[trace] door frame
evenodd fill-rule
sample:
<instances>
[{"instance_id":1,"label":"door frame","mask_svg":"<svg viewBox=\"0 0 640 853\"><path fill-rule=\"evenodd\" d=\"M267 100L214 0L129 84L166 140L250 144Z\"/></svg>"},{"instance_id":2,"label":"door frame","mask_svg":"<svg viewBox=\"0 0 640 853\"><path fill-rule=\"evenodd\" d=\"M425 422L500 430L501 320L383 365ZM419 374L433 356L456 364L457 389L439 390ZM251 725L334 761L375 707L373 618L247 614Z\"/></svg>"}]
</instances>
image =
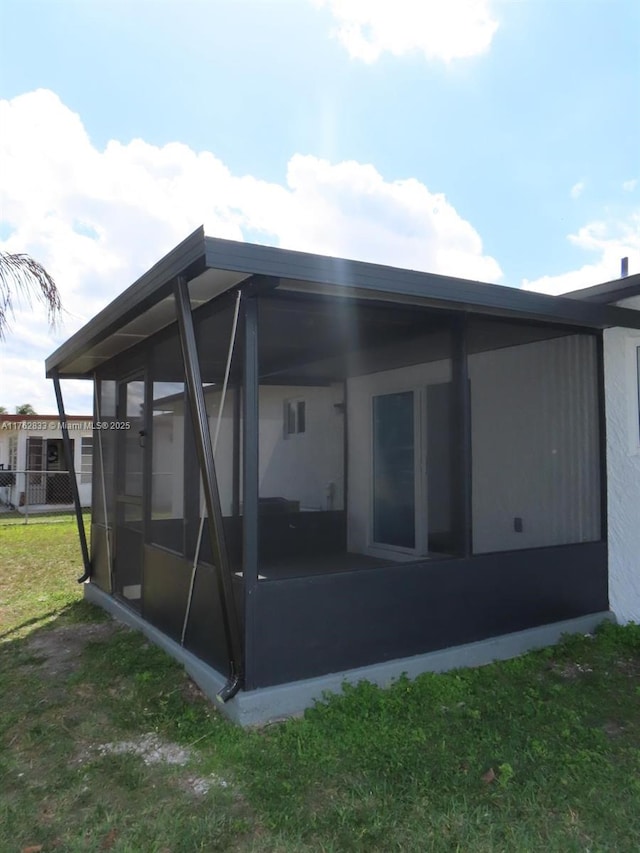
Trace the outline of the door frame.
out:
<instances>
[{"instance_id":1,"label":"door frame","mask_svg":"<svg viewBox=\"0 0 640 853\"><path fill-rule=\"evenodd\" d=\"M394 562L416 561L428 553L428 517L426 513L428 498L426 423L426 399L428 386L452 382L452 367L450 359L443 359L436 362L422 362L404 367L353 376L347 380L347 410L348 452L346 462L349 479L347 510L347 539L349 552L368 555ZM418 548L404 552L377 545L373 541L372 470L373 450L373 435L372 396L397 393L408 390L418 392L425 398L419 410L422 422L418 431L424 431L423 443L420 449L420 465L419 478L422 490L420 497L424 510L418 527L423 526L422 540L416 542Z\"/></svg>"},{"instance_id":2,"label":"door frame","mask_svg":"<svg viewBox=\"0 0 640 853\"><path fill-rule=\"evenodd\" d=\"M381 387L369 392L369 463L370 467L369 488L369 518L367 542L367 553L372 556L387 557L392 556L395 561L413 560L428 554L427 475L426 444L426 386L407 383L397 379L390 388L385 381ZM375 488L374 465L374 400L379 397L409 392L413 394L414 447L414 536L415 546L411 548L378 542L374 540L374 506Z\"/></svg>"}]
</instances>

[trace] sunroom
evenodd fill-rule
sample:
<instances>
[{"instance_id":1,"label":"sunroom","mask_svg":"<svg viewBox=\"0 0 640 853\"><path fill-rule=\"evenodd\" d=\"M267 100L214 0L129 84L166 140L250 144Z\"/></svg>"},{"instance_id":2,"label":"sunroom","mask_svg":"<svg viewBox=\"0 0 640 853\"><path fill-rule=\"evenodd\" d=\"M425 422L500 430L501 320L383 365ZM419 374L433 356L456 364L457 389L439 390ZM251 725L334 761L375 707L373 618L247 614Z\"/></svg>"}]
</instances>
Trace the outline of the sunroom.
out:
<instances>
[{"instance_id":1,"label":"sunroom","mask_svg":"<svg viewBox=\"0 0 640 853\"><path fill-rule=\"evenodd\" d=\"M553 640L563 630L587 630L608 614L602 328L640 325L638 312L435 275L209 238L200 229L170 253L56 351L46 362L65 419L60 379L88 379L94 383L95 423L91 541L85 552L87 597L143 630L178 658L226 713L243 724L298 711L328 688L362 677L382 682L401 673L480 662Z\"/></svg>"}]
</instances>

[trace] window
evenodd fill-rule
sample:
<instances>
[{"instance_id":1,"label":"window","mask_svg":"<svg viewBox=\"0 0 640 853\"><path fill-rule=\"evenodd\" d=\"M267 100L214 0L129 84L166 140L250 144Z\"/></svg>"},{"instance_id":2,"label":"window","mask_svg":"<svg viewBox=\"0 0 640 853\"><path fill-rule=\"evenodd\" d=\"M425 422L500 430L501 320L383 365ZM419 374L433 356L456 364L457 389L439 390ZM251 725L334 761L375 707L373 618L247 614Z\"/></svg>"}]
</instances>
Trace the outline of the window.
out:
<instances>
[{"instance_id":1,"label":"window","mask_svg":"<svg viewBox=\"0 0 640 853\"><path fill-rule=\"evenodd\" d=\"M284 425L284 432L286 436L304 433L306 429L306 409L304 400L285 400Z\"/></svg>"},{"instance_id":2,"label":"window","mask_svg":"<svg viewBox=\"0 0 640 853\"><path fill-rule=\"evenodd\" d=\"M15 435L9 437L9 469L15 471L17 470L17 447L18 439Z\"/></svg>"},{"instance_id":3,"label":"window","mask_svg":"<svg viewBox=\"0 0 640 853\"><path fill-rule=\"evenodd\" d=\"M92 479L93 440L93 437L83 437L81 440L81 466L80 483L83 484L91 483Z\"/></svg>"}]
</instances>

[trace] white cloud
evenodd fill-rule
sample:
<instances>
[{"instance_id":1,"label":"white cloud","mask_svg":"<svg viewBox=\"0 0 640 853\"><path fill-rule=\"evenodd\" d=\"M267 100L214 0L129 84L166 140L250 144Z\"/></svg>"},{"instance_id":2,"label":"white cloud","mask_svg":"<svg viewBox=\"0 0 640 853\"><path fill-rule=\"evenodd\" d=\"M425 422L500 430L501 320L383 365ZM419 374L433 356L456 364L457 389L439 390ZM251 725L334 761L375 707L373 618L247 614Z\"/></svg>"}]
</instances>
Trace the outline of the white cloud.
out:
<instances>
[{"instance_id":1,"label":"white cloud","mask_svg":"<svg viewBox=\"0 0 640 853\"><path fill-rule=\"evenodd\" d=\"M316 6L328 6L337 23L335 34L352 57L368 63L374 62L386 51L397 57L414 51L422 52L427 59L438 59L446 62L478 55L488 51L499 23L492 13L490 0L367 0L313 0Z\"/></svg>"},{"instance_id":2,"label":"white cloud","mask_svg":"<svg viewBox=\"0 0 640 853\"><path fill-rule=\"evenodd\" d=\"M594 260L573 271L550 276L544 276L533 281L524 280L522 285L524 289L553 294L561 294L618 278L620 274L620 262L623 257L629 257L629 273L640 272L640 210L630 215L626 220L611 223L597 222L590 223L568 237L571 243L594 256Z\"/></svg>"},{"instance_id":3,"label":"white cloud","mask_svg":"<svg viewBox=\"0 0 640 853\"><path fill-rule=\"evenodd\" d=\"M374 167L350 161L334 165L314 157L297 155L290 160L287 177L289 207L276 212L276 229L280 246L490 281L497 281L502 274L495 259L483 254L482 241L473 227L461 218L443 194L432 194L424 184L414 179L386 182Z\"/></svg>"},{"instance_id":4,"label":"white cloud","mask_svg":"<svg viewBox=\"0 0 640 853\"><path fill-rule=\"evenodd\" d=\"M580 181L573 185L570 191L570 196L572 199L576 199L580 197L584 190L585 186L585 181Z\"/></svg>"},{"instance_id":5,"label":"white cloud","mask_svg":"<svg viewBox=\"0 0 640 853\"><path fill-rule=\"evenodd\" d=\"M638 179L631 179L626 181L622 185L622 189L626 192L633 192L638 184Z\"/></svg>"},{"instance_id":6,"label":"white cloud","mask_svg":"<svg viewBox=\"0 0 640 853\"><path fill-rule=\"evenodd\" d=\"M386 181L373 166L354 162L333 164L312 156L292 155L284 186L249 176L235 176L212 152L196 152L177 141L159 148L139 139L126 143L112 139L102 151L93 145L81 121L53 92L41 90L0 103L0 174L4 175L0 193L3 228L12 232L0 249L30 253L43 263L57 280L68 315L64 327L54 334L47 328L43 312L17 311L13 327L2 347L0 370L0 403L9 408L28 401L41 413L55 411L51 386L44 378L44 358L169 249L203 222L209 235L241 240L247 235L283 247L349 257L496 282L502 274L496 260L484 254L481 239L473 227L459 215L443 194L434 193L416 179ZM69 413L85 413L91 406L90 390L75 382L69 398Z\"/></svg>"}]
</instances>

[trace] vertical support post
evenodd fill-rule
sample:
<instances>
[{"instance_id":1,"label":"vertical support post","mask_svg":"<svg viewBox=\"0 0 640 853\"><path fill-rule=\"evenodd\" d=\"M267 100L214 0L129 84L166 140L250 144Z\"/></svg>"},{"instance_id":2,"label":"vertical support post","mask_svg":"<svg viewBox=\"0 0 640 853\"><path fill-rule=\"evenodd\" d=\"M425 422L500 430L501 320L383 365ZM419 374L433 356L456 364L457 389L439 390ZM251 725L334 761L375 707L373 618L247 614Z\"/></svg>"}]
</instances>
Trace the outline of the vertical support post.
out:
<instances>
[{"instance_id":1,"label":"vertical support post","mask_svg":"<svg viewBox=\"0 0 640 853\"><path fill-rule=\"evenodd\" d=\"M606 395L604 352L604 337L605 331L601 330L597 335L596 340L597 378L597 396L599 439L599 466L600 488L600 531L601 539L608 543L608 519L607 456L606 409Z\"/></svg>"},{"instance_id":2,"label":"vertical support post","mask_svg":"<svg viewBox=\"0 0 640 853\"><path fill-rule=\"evenodd\" d=\"M343 439L343 496L344 524L344 542L348 543L348 536L347 523L349 503L349 435L349 419L348 414L349 410L348 389L348 383L346 377L343 382L343 402L342 417Z\"/></svg>"},{"instance_id":3,"label":"vertical support post","mask_svg":"<svg viewBox=\"0 0 640 853\"><path fill-rule=\"evenodd\" d=\"M58 371L52 371L52 376L62 433L63 445L69 473L71 489L74 503L76 519L85 572L77 581L82 584L90 577L91 567L81 507L72 449L69 436Z\"/></svg>"},{"instance_id":4,"label":"vertical support post","mask_svg":"<svg viewBox=\"0 0 640 853\"><path fill-rule=\"evenodd\" d=\"M255 687L253 673L255 637L254 622L258 576L258 548L259 526L258 508L259 488L259 457L258 320L256 299L248 296L243 303L244 330L243 423L243 572L245 604L245 654L247 689Z\"/></svg>"},{"instance_id":5,"label":"vertical support post","mask_svg":"<svg viewBox=\"0 0 640 853\"><path fill-rule=\"evenodd\" d=\"M103 435L102 429L97 429L97 439L100 477L98 482L97 466L92 465L92 522L98 518L95 509L95 498L99 486L103 510L103 520L105 532L105 543L109 575L110 593L114 588L114 569L111 548L111 539L112 533L109 521L109 509L107 501L106 484L106 477L104 464ZM98 385L99 379L94 371L93 383L94 387L94 423L102 424L101 409L101 403L98 396ZM92 448L93 455L95 459L95 448ZM102 397L102 387L101 385L100 397Z\"/></svg>"},{"instance_id":6,"label":"vertical support post","mask_svg":"<svg viewBox=\"0 0 640 853\"><path fill-rule=\"evenodd\" d=\"M189 404L194 434L194 441L203 483L205 503L209 520L208 526L221 606L223 625L229 660L229 681L220 694L221 701L226 701L234 695L241 686L243 669L242 652L242 638L234 599L233 582L228 561L213 450L200 371L193 320L186 278L178 277L175 282L174 292Z\"/></svg>"},{"instance_id":7,"label":"vertical support post","mask_svg":"<svg viewBox=\"0 0 640 853\"><path fill-rule=\"evenodd\" d=\"M235 519L240 517L240 484L241 480L240 467L241 426L242 406L241 391L239 383L236 383L233 388L233 429L232 470L232 515Z\"/></svg>"},{"instance_id":8,"label":"vertical support post","mask_svg":"<svg viewBox=\"0 0 640 853\"><path fill-rule=\"evenodd\" d=\"M472 475L471 408L470 385L468 367L467 336L467 314L462 314L453 327L453 357L452 361L453 385L453 415L454 437L453 449L454 497L454 525L456 549L461 556L469 557L472 552Z\"/></svg>"}]
</instances>

